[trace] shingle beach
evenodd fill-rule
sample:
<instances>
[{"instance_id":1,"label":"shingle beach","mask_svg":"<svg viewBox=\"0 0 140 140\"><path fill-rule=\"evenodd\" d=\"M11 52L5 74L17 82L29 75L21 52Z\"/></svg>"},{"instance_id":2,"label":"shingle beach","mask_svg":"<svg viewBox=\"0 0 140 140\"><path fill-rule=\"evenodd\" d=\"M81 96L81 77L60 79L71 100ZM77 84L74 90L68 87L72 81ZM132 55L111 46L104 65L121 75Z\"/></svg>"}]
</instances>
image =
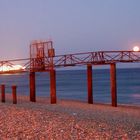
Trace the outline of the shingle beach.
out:
<instances>
[{"instance_id":1,"label":"shingle beach","mask_svg":"<svg viewBox=\"0 0 140 140\"><path fill-rule=\"evenodd\" d=\"M37 103L29 102L28 96L18 96L18 102L16 105L12 104L12 99L10 95L6 95L6 103L0 103L0 140L43 140L103 140L116 140L120 139L127 140L140 140L140 107L124 106L119 106L116 108L109 105L93 104L89 104L82 102L76 101L58 100L57 104L50 105L48 98L37 98Z\"/></svg>"}]
</instances>

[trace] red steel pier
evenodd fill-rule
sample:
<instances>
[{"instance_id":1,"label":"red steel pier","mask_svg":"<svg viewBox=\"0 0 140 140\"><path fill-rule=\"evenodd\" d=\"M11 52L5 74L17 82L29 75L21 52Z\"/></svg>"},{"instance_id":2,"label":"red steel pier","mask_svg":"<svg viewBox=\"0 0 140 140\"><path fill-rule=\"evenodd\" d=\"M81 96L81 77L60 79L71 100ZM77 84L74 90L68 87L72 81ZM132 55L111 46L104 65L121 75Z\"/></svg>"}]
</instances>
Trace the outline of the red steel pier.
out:
<instances>
[{"instance_id":1,"label":"red steel pier","mask_svg":"<svg viewBox=\"0 0 140 140\"><path fill-rule=\"evenodd\" d=\"M49 72L50 74L50 101L53 105L57 102L56 87L56 69L59 68L73 66L79 66L86 65L87 67L87 82L88 102L89 104L93 104L93 92L92 85L93 87L92 81L93 83L92 76L92 65L110 65L110 86L111 92L112 106L116 107L117 105L117 94L116 73L116 63L127 63L140 62L140 51L134 52L136 51L103 51L91 52L79 53L71 54L59 55L55 55L55 51L53 47L53 42L51 41L35 41L31 43L30 48L30 58L22 59L8 60L4 61L0 61L0 67L7 67L10 69L4 69L0 71L0 74L10 73L14 74L15 73L29 72L30 88L30 101L35 102L36 100L36 83L35 73L38 72ZM23 66L23 68L14 69L14 66L18 64ZM4 95L2 95L2 96L2 100L4 103L5 99ZM4 94L4 90L2 87L2 91Z\"/></svg>"}]
</instances>

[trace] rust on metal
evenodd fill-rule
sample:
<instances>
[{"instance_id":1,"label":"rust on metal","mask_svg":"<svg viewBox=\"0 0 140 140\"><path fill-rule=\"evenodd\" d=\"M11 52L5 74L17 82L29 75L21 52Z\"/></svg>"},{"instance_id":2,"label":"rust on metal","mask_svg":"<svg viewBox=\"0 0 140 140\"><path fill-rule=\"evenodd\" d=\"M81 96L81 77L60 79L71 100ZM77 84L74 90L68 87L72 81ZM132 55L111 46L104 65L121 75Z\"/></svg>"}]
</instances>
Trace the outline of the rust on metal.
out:
<instances>
[{"instance_id":1,"label":"rust on metal","mask_svg":"<svg viewBox=\"0 0 140 140\"><path fill-rule=\"evenodd\" d=\"M120 63L118 62L125 63L140 62L140 51L136 52L132 51L105 51L91 52L79 53L60 55L55 55L55 52L52 44L54 43L50 42L43 42L41 43L31 44L30 47L30 58L22 59L8 60L4 61L0 61L0 67L5 66L13 67L17 63L22 65L23 67L24 65L24 69L16 70L14 70L0 71L0 74L9 73L28 72L33 71L31 72L36 72L47 71L47 72L51 69L62 67L77 66L85 65L89 64L94 65L107 65L113 63Z\"/></svg>"},{"instance_id":2,"label":"rust on metal","mask_svg":"<svg viewBox=\"0 0 140 140\"><path fill-rule=\"evenodd\" d=\"M54 70L50 70L50 92L51 104L55 104L56 102L56 71Z\"/></svg>"},{"instance_id":3,"label":"rust on metal","mask_svg":"<svg viewBox=\"0 0 140 140\"><path fill-rule=\"evenodd\" d=\"M110 65L110 78L111 90L112 104L112 106L117 107L117 89L116 76L116 65L117 64L113 63L111 64Z\"/></svg>"},{"instance_id":4,"label":"rust on metal","mask_svg":"<svg viewBox=\"0 0 140 140\"><path fill-rule=\"evenodd\" d=\"M31 43L30 48L30 71L43 71L48 69L52 67L52 59L55 55L55 54L52 41L44 41L46 42L40 41L35 41Z\"/></svg>"},{"instance_id":5,"label":"rust on metal","mask_svg":"<svg viewBox=\"0 0 140 140\"><path fill-rule=\"evenodd\" d=\"M5 102L5 85L3 83L1 86L1 102Z\"/></svg>"},{"instance_id":6,"label":"rust on metal","mask_svg":"<svg viewBox=\"0 0 140 140\"><path fill-rule=\"evenodd\" d=\"M59 68L75 66L79 66L83 65L87 66L87 70L88 96L88 103L93 103L92 78L92 65L109 65L111 66L110 70L111 82L111 90L112 102L112 106L117 106L117 94L116 73L116 63L129 63L140 62L140 51L134 52L136 51L103 51L89 52L79 53L69 54L59 55L55 55L55 51L53 47L53 42L51 41L35 41L30 44L30 57L25 59L19 59L0 61L0 68L5 67L10 69L4 70L5 69L0 69L0 74L10 73L12 74L25 72L29 72L30 85L30 101L36 102L36 93L35 76L35 72L50 72L50 89L51 103L56 103L56 69ZM13 68L16 64L20 64L23 68L14 70ZM4 93L3 95L3 102L4 100ZM3 93L5 92L3 87Z\"/></svg>"},{"instance_id":7,"label":"rust on metal","mask_svg":"<svg viewBox=\"0 0 140 140\"><path fill-rule=\"evenodd\" d=\"M30 90L30 101L35 102L36 102L36 90L35 77L35 72L30 72L29 76L30 84L30 88L29 86Z\"/></svg>"},{"instance_id":8,"label":"rust on metal","mask_svg":"<svg viewBox=\"0 0 140 140\"><path fill-rule=\"evenodd\" d=\"M17 91L17 87L18 86L14 85L12 87L12 92L13 100L13 104L17 104L17 93L16 89Z\"/></svg>"},{"instance_id":9,"label":"rust on metal","mask_svg":"<svg viewBox=\"0 0 140 140\"><path fill-rule=\"evenodd\" d=\"M93 92L92 79L92 65L87 65L87 81L88 95L88 103L91 104L93 103Z\"/></svg>"}]
</instances>

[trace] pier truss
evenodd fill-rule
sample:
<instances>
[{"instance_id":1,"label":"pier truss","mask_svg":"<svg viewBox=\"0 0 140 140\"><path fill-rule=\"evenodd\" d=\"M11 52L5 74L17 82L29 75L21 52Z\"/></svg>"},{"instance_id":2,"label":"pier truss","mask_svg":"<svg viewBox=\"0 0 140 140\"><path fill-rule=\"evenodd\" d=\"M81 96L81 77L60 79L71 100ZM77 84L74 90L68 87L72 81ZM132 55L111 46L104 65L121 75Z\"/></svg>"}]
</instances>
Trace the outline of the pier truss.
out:
<instances>
[{"instance_id":1,"label":"pier truss","mask_svg":"<svg viewBox=\"0 0 140 140\"><path fill-rule=\"evenodd\" d=\"M54 50L52 41L47 41L43 42L35 42L31 43L30 48L30 57L25 59L18 59L12 60L0 61L0 74L7 74L11 73L12 74L16 73L29 72L30 88L30 101L36 102L36 96L35 73L38 72L50 72L50 89L51 103L56 103L56 68L60 68L85 65L87 66L87 79L88 99L88 103L93 103L92 78L92 65L110 65L110 84L111 88L112 106L117 106L117 95L116 74L116 63L129 63L140 62L140 51L134 52L136 51L99 51L95 52L77 53L72 54L56 55Z\"/></svg>"},{"instance_id":2,"label":"pier truss","mask_svg":"<svg viewBox=\"0 0 140 140\"><path fill-rule=\"evenodd\" d=\"M60 55L53 58L54 60L54 67L63 67L70 66L85 65L89 64L94 65L101 65L115 63L122 62L126 63L131 62L140 62L140 52L128 51L97 51L99 52L94 52L80 53L72 54Z\"/></svg>"},{"instance_id":3,"label":"pier truss","mask_svg":"<svg viewBox=\"0 0 140 140\"><path fill-rule=\"evenodd\" d=\"M38 72L49 71L52 69L58 68L61 67L75 66L88 65L103 65L115 63L129 63L140 62L140 51L136 52L132 51L100 51L98 52L91 52L81 53L69 54L53 56L53 57L48 56L48 57L46 56L39 58L32 57L34 58L18 59L12 60L0 61L0 65L1 69L0 74L8 73L27 72ZM15 69L14 71L14 66L16 65L20 65L24 68Z\"/></svg>"}]
</instances>

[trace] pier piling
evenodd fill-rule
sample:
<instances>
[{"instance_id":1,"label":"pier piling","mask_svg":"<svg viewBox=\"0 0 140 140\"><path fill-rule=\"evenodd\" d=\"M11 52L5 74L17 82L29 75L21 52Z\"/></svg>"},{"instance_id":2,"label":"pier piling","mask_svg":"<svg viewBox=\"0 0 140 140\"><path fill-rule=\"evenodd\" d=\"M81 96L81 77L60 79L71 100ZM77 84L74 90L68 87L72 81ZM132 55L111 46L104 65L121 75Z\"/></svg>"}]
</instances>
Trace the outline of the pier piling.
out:
<instances>
[{"instance_id":1,"label":"pier piling","mask_svg":"<svg viewBox=\"0 0 140 140\"><path fill-rule=\"evenodd\" d=\"M1 102L5 102L5 85L3 83L1 86Z\"/></svg>"},{"instance_id":2,"label":"pier piling","mask_svg":"<svg viewBox=\"0 0 140 140\"><path fill-rule=\"evenodd\" d=\"M36 102L36 91L35 78L35 72L30 72L30 101L35 102Z\"/></svg>"},{"instance_id":3,"label":"pier piling","mask_svg":"<svg viewBox=\"0 0 140 140\"><path fill-rule=\"evenodd\" d=\"M110 76L111 90L112 104L112 106L117 107L117 89L116 76L116 65L117 64L113 63L111 64L110 65Z\"/></svg>"},{"instance_id":4,"label":"pier piling","mask_svg":"<svg viewBox=\"0 0 140 140\"><path fill-rule=\"evenodd\" d=\"M12 92L13 100L13 104L17 104L17 95L16 91L17 87L18 86L14 85L12 87Z\"/></svg>"},{"instance_id":5,"label":"pier piling","mask_svg":"<svg viewBox=\"0 0 140 140\"><path fill-rule=\"evenodd\" d=\"M54 70L50 70L50 92L51 104L56 104L56 71Z\"/></svg>"},{"instance_id":6,"label":"pier piling","mask_svg":"<svg viewBox=\"0 0 140 140\"><path fill-rule=\"evenodd\" d=\"M88 102L89 104L93 104L93 93L92 89L93 91L92 82L92 65L87 65L87 81L88 95Z\"/></svg>"}]
</instances>

